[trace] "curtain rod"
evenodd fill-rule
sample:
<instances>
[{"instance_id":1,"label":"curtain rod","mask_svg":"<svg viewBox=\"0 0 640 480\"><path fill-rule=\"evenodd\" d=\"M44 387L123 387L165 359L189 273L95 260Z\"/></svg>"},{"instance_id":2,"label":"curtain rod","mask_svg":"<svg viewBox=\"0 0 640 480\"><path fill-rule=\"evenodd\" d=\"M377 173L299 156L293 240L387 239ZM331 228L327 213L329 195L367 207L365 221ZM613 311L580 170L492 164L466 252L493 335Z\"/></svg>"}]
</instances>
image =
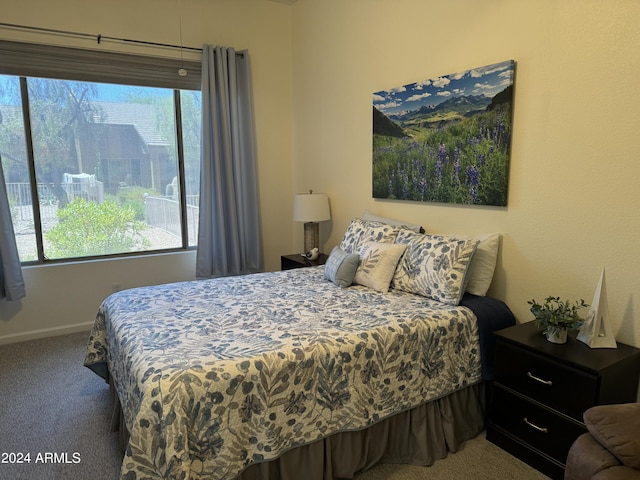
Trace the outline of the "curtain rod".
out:
<instances>
[{"instance_id":1,"label":"curtain rod","mask_svg":"<svg viewBox=\"0 0 640 480\"><path fill-rule=\"evenodd\" d=\"M52 34L73 36L85 38L95 39L98 44L103 40L137 44L155 47L159 47L202 52L202 48L193 47L169 44L138 40L107 36L100 34L92 34L62 30L6 23L0 23L0 27L34 31L42 33Z\"/></svg>"}]
</instances>

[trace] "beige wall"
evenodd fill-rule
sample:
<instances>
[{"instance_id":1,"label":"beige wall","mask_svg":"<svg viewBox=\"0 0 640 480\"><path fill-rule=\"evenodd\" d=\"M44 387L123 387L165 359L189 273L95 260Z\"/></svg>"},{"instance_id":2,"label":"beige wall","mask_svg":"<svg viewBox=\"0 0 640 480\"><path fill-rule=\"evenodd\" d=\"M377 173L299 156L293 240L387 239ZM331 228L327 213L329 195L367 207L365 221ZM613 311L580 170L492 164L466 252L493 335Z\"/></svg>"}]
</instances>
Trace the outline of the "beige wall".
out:
<instances>
[{"instance_id":1,"label":"beige wall","mask_svg":"<svg viewBox=\"0 0 640 480\"><path fill-rule=\"evenodd\" d=\"M279 269L280 254L290 253L292 245L292 151L291 128L292 107L291 62L291 7L264 0L79 0L22 0L18 2L3 2L1 22L164 43L180 44L179 18L181 14L183 45L199 47L206 43L249 50L252 67L260 195L266 268L272 270ZM87 263L30 267L24 269L28 297L18 302L0 301L0 344L48 335L88 329L102 300L111 293L113 283L126 287L193 279L195 270L195 256L193 252ZM120 44L103 42L99 47L96 42L58 36L28 34L15 30L0 28L0 39L17 40L123 51L133 51L154 55L180 55L176 50L142 49Z\"/></svg>"},{"instance_id":2,"label":"beige wall","mask_svg":"<svg viewBox=\"0 0 640 480\"><path fill-rule=\"evenodd\" d=\"M430 232L503 232L502 256L490 294L506 300L521 322L531 320L526 300L554 295L591 301L603 267L606 273L611 321L618 340L640 347L640 257L636 245L640 237L640 134L640 97L638 93L640 29L640 3L635 0L453 0L445 1L405 0L299 0L293 5L294 189L324 191L331 196L333 220L320 226L325 252L338 243L351 218L368 209L380 214L420 223ZM373 92L510 59L516 60L514 124L508 206L499 208L373 200L371 196L371 109Z\"/></svg>"}]
</instances>

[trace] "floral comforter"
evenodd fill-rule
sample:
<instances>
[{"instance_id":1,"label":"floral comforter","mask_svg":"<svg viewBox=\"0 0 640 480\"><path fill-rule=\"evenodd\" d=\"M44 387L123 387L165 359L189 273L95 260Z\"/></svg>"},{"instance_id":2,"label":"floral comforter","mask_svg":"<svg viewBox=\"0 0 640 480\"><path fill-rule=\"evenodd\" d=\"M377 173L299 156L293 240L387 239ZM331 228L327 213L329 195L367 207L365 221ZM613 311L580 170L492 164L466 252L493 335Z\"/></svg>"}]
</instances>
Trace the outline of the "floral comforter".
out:
<instances>
[{"instance_id":1,"label":"floral comforter","mask_svg":"<svg viewBox=\"0 0 640 480\"><path fill-rule=\"evenodd\" d=\"M342 289L323 278L323 267L317 267L225 278L169 284L121 291L108 297L99 309L86 352L85 365L102 375L112 374L130 435L122 467L122 480L159 479L232 479L251 463L272 459L291 448L318 440L338 431L362 429L383 418L481 381L478 329L473 312L463 307L450 307L422 297L393 290L383 295L360 285Z\"/></svg>"}]
</instances>

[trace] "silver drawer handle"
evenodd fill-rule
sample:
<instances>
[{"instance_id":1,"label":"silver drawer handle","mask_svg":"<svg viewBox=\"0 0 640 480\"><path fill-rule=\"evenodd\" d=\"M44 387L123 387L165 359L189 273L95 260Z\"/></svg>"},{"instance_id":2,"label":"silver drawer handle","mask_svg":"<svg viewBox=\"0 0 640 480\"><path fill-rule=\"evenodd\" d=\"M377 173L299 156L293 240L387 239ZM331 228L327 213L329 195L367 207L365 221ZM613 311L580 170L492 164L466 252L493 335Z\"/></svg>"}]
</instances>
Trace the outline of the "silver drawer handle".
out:
<instances>
[{"instance_id":1,"label":"silver drawer handle","mask_svg":"<svg viewBox=\"0 0 640 480\"><path fill-rule=\"evenodd\" d=\"M548 380L545 380L532 374L531 372L527 372L527 376L532 379L538 382L548 386L552 386L552 381Z\"/></svg>"},{"instance_id":2,"label":"silver drawer handle","mask_svg":"<svg viewBox=\"0 0 640 480\"><path fill-rule=\"evenodd\" d=\"M525 416L523 419L523 420L527 425L536 430L543 433L548 433L548 429L545 427L541 427L534 424L529 421L528 420Z\"/></svg>"}]
</instances>

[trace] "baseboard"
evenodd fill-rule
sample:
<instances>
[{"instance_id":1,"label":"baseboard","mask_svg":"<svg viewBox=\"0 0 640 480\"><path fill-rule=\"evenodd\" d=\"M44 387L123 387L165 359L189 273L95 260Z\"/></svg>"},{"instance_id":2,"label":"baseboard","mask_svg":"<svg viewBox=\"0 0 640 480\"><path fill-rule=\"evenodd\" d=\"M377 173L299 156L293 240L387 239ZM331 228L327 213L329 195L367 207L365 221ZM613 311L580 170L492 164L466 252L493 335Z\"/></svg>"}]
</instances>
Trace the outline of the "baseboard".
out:
<instances>
[{"instance_id":1,"label":"baseboard","mask_svg":"<svg viewBox=\"0 0 640 480\"><path fill-rule=\"evenodd\" d=\"M17 343L32 340L74 333L84 332L82 331L90 332L94 322L83 322L64 326L33 330L19 333L0 336L0 345L6 344Z\"/></svg>"}]
</instances>

